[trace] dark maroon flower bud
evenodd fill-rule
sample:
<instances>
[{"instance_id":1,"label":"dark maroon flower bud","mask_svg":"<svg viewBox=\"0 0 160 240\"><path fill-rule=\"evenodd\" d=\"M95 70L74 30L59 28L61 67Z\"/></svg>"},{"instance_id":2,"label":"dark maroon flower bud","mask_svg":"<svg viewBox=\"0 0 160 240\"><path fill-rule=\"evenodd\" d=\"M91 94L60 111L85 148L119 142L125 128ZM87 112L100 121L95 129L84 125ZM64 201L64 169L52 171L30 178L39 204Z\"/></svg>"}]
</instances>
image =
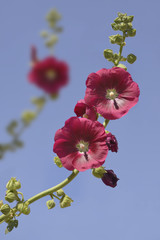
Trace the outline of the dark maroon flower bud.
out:
<instances>
[{"instance_id":1,"label":"dark maroon flower bud","mask_svg":"<svg viewBox=\"0 0 160 240\"><path fill-rule=\"evenodd\" d=\"M96 121L97 119L97 115L96 110L94 106L91 106L87 105L83 99L79 100L81 101L78 101L74 109L75 114L76 112L77 117L84 117L89 119L93 121Z\"/></svg>"},{"instance_id":2,"label":"dark maroon flower bud","mask_svg":"<svg viewBox=\"0 0 160 240\"><path fill-rule=\"evenodd\" d=\"M101 178L104 184L108 186L113 187L113 188L117 186L117 181L120 179L116 177L118 176L113 172L115 171L112 170L106 170L106 174L105 172L102 178Z\"/></svg>"},{"instance_id":3,"label":"dark maroon flower bud","mask_svg":"<svg viewBox=\"0 0 160 240\"><path fill-rule=\"evenodd\" d=\"M37 62L38 62L37 54L37 50L35 46L31 46L31 64L33 65Z\"/></svg>"},{"instance_id":4,"label":"dark maroon flower bud","mask_svg":"<svg viewBox=\"0 0 160 240\"><path fill-rule=\"evenodd\" d=\"M76 113L77 117L83 117L83 116L86 112L86 107L87 105L83 102L82 101L84 100L79 100L81 101L77 102L76 107L75 105L74 112Z\"/></svg>"},{"instance_id":5,"label":"dark maroon flower bud","mask_svg":"<svg viewBox=\"0 0 160 240\"><path fill-rule=\"evenodd\" d=\"M109 132L108 134L107 132L107 138L106 143L110 151L111 150L113 152L117 152L118 150L118 143L116 137Z\"/></svg>"}]
</instances>

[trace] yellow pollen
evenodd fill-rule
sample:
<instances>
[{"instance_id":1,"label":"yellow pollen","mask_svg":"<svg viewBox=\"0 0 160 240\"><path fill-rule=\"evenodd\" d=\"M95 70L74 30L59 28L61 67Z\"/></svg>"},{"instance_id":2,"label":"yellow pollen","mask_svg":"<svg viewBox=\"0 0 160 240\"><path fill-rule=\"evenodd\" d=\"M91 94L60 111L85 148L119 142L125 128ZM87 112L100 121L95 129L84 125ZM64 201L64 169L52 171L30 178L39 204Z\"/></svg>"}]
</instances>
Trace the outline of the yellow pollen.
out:
<instances>
[{"instance_id":1,"label":"yellow pollen","mask_svg":"<svg viewBox=\"0 0 160 240\"><path fill-rule=\"evenodd\" d=\"M111 91L109 94L111 98L112 97L116 94L115 93Z\"/></svg>"},{"instance_id":2,"label":"yellow pollen","mask_svg":"<svg viewBox=\"0 0 160 240\"><path fill-rule=\"evenodd\" d=\"M85 145L82 143L80 143L79 146L82 151L85 150Z\"/></svg>"},{"instance_id":3,"label":"yellow pollen","mask_svg":"<svg viewBox=\"0 0 160 240\"><path fill-rule=\"evenodd\" d=\"M57 75L55 71L53 70L49 70L45 72L47 73L45 74L47 79L50 81L56 80L55 79Z\"/></svg>"},{"instance_id":4,"label":"yellow pollen","mask_svg":"<svg viewBox=\"0 0 160 240\"><path fill-rule=\"evenodd\" d=\"M88 151L89 143L88 142L84 142L82 139L76 146L76 147L79 151L79 152L83 153L81 152L87 152Z\"/></svg>"}]
</instances>

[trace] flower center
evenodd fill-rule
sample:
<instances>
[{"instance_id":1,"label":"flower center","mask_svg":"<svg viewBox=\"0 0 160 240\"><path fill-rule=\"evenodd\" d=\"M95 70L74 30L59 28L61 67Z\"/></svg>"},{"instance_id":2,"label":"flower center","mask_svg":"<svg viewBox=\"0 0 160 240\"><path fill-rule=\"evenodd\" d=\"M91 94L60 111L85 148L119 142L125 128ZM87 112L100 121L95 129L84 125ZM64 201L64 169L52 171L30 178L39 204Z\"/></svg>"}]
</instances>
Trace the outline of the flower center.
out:
<instances>
[{"instance_id":1,"label":"flower center","mask_svg":"<svg viewBox=\"0 0 160 240\"><path fill-rule=\"evenodd\" d=\"M57 73L53 70L49 69L51 70L47 70L45 74L45 75L47 79L47 80L52 81L54 81L57 75Z\"/></svg>"},{"instance_id":2,"label":"flower center","mask_svg":"<svg viewBox=\"0 0 160 240\"><path fill-rule=\"evenodd\" d=\"M106 96L107 99L114 100L118 95L117 91L114 89L107 89Z\"/></svg>"},{"instance_id":3,"label":"flower center","mask_svg":"<svg viewBox=\"0 0 160 240\"><path fill-rule=\"evenodd\" d=\"M76 146L76 147L79 151L80 152L87 152L88 151L89 143L88 142L80 141Z\"/></svg>"}]
</instances>

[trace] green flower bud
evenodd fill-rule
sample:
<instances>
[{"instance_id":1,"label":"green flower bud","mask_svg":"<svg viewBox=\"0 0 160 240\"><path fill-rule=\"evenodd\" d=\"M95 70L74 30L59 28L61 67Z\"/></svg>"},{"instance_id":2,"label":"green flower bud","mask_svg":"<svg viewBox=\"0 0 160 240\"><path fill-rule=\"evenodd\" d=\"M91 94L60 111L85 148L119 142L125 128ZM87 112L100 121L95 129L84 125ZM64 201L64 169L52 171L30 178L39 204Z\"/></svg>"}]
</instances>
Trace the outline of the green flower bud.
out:
<instances>
[{"instance_id":1,"label":"green flower bud","mask_svg":"<svg viewBox=\"0 0 160 240\"><path fill-rule=\"evenodd\" d=\"M9 190L15 190L15 184L16 178L14 178L12 177L8 182L6 185L6 188Z\"/></svg>"},{"instance_id":2,"label":"green flower bud","mask_svg":"<svg viewBox=\"0 0 160 240\"><path fill-rule=\"evenodd\" d=\"M122 16L121 21L125 23L126 21L127 23L127 16L125 15L126 16Z\"/></svg>"},{"instance_id":3,"label":"green flower bud","mask_svg":"<svg viewBox=\"0 0 160 240\"><path fill-rule=\"evenodd\" d=\"M132 27L132 23L127 23L127 30L132 30L133 28Z\"/></svg>"},{"instance_id":4,"label":"green flower bud","mask_svg":"<svg viewBox=\"0 0 160 240\"><path fill-rule=\"evenodd\" d=\"M41 109L44 105L46 101L44 97L41 97L37 98L33 98L32 97L31 102L36 105L36 107Z\"/></svg>"},{"instance_id":5,"label":"green flower bud","mask_svg":"<svg viewBox=\"0 0 160 240\"><path fill-rule=\"evenodd\" d=\"M119 34L115 35L113 35L109 37L110 41L112 44L116 44L121 45L123 41L123 36L122 36Z\"/></svg>"},{"instance_id":6,"label":"green flower bud","mask_svg":"<svg viewBox=\"0 0 160 240\"><path fill-rule=\"evenodd\" d=\"M121 19L126 16L128 15L126 13L122 13L118 12L118 17L122 18Z\"/></svg>"},{"instance_id":7,"label":"green flower bud","mask_svg":"<svg viewBox=\"0 0 160 240\"><path fill-rule=\"evenodd\" d=\"M113 36L109 36L109 39L112 44L115 44L115 35L111 35Z\"/></svg>"},{"instance_id":8,"label":"green flower bud","mask_svg":"<svg viewBox=\"0 0 160 240\"><path fill-rule=\"evenodd\" d=\"M122 22L122 23L119 24L119 29L122 31L126 31L128 26L127 25L127 24Z\"/></svg>"},{"instance_id":9,"label":"green flower bud","mask_svg":"<svg viewBox=\"0 0 160 240\"><path fill-rule=\"evenodd\" d=\"M36 115L37 114L33 111L27 111L23 112L23 113L21 117L21 118L24 123L24 124L29 125L32 121L33 120L35 119Z\"/></svg>"},{"instance_id":10,"label":"green flower bud","mask_svg":"<svg viewBox=\"0 0 160 240\"><path fill-rule=\"evenodd\" d=\"M9 189L6 193L5 200L11 203L12 202L16 200L17 200L17 195L16 191L10 191Z\"/></svg>"},{"instance_id":11,"label":"green flower bud","mask_svg":"<svg viewBox=\"0 0 160 240\"><path fill-rule=\"evenodd\" d=\"M18 203L16 207L18 211L22 213L23 212L24 204L25 203Z\"/></svg>"},{"instance_id":12,"label":"green flower bud","mask_svg":"<svg viewBox=\"0 0 160 240\"><path fill-rule=\"evenodd\" d=\"M63 196L65 194L63 190L64 189L59 189L57 192L57 196Z\"/></svg>"},{"instance_id":13,"label":"green flower bud","mask_svg":"<svg viewBox=\"0 0 160 240\"><path fill-rule=\"evenodd\" d=\"M130 15L132 16L127 16L127 19L124 21L128 23L133 21L134 17L135 16Z\"/></svg>"},{"instance_id":14,"label":"green flower bud","mask_svg":"<svg viewBox=\"0 0 160 240\"><path fill-rule=\"evenodd\" d=\"M60 201L60 207L63 208L71 206L71 204L73 201L68 195L64 195Z\"/></svg>"},{"instance_id":15,"label":"green flower bud","mask_svg":"<svg viewBox=\"0 0 160 240\"><path fill-rule=\"evenodd\" d=\"M127 59L128 63L132 64L136 61L137 57L133 54L129 54L127 57Z\"/></svg>"},{"instance_id":16,"label":"green flower bud","mask_svg":"<svg viewBox=\"0 0 160 240\"><path fill-rule=\"evenodd\" d=\"M132 30L128 30L127 33L128 36L133 37L136 35L136 29L130 29Z\"/></svg>"},{"instance_id":17,"label":"green flower bud","mask_svg":"<svg viewBox=\"0 0 160 240\"><path fill-rule=\"evenodd\" d=\"M114 55L114 60L120 59L119 58L119 56L116 52Z\"/></svg>"},{"instance_id":18,"label":"green flower bud","mask_svg":"<svg viewBox=\"0 0 160 240\"><path fill-rule=\"evenodd\" d=\"M56 204L55 203L53 198L52 200L48 200L46 203L46 204L48 208L49 209L50 209L54 208Z\"/></svg>"},{"instance_id":19,"label":"green flower bud","mask_svg":"<svg viewBox=\"0 0 160 240\"><path fill-rule=\"evenodd\" d=\"M30 213L30 207L25 207L24 206L23 211L22 213L26 215L29 215Z\"/></svg>"},{"instance_id":20,"label":"green flower bud","mask_svg":"<svg viewBox=\"0 0 160 240\"><path fill-rule=\"evenodd\" d=\"M116 67L122 68L127 71L127 67L123 64L120 64Z\"/></svg>"},{"instance_id":21,"label":"green flower bud","mask_svg":"<svg viewBox=\"0 0 160 240\"><path fill-rule=\"evenodd\" d=\"M105 49L103 53L105 58L109 61L112 61L113 57L113 51L110 49Z\"/></svg>"},{"instance_id":22,"label":"green flower bud","mask_svg":"<svg viewBox=\"0 0 160 240\"><path fill-rule=\"evenodd\" d=\"M54 163L60 168L64 167L63 166L59 157L57 156L55 157L54 158Z\"/></svg>"},{"instance_id":23,"label":"green flower bud","mask_svg":"<svg viewBox=\"0 0 160 240\"><path fill-rule=\"evenodd\" d=\"M48 22L55 22L61 19L61 16L56 9L54 9L50 10L50 11L46 17L46 18Z\"/></svg>"},{"instance_id":24,"label":"green flower bud","mask_svg":"<svg viewBox=\"0 0 160 240\"><path fill-rule=\"evenodd\" d=\"M21 185L20 181L17 181L16 178L12 177L8 182L6 185L6 188L9 190L13 190L13 191L17 189L21 188Z\"/></svg>"},{"instance_id":25,"label":"green flower bud","mask_svg":"<svg viewBox=\"0 0 160 240\"><path fill-rule=\"evenodd\" d=\"M30 213L30 208L27 206L29 205L28 202L23 203L23 202L19 203L18 203L16 207L19 212L24 214L27 215Z\"/></svg>"},{"instance_id":26,"label":"green flower bud","mask_svg":"<svg viewBox=\"0 0 160 240\"><path fill-rule=\"evenodd\" d=\"M116 23L121 23L121 18L117 17L114 21Z\"/></svg>"},{"instance_id":27,"label":"green flower bud","mask_svg":"<svg viewBox=\"0 0 160 240\"><path fill-rule=\"evenodd\" d=\"M115 31L119 30L119 24L115 23L112 23L111 25L113 30L115 30Z\"/></svg>"},{"instance_id":28,"label":"green flower bud","mask_svg":"<svg viewBox=\"0 0 160 240\"><path fill-rule=\"evenodd\" d=\"M47 38L49 35L47 31L41 31L40 35L42 36L40 37Z\"/></svg>"},{"instance_id":29,"label":"green flower bud","mask_svg":"<svg viewBox=\"0 0 160 240\"><path fill-rule=\"evenodd\" d=\"M7 215L10 211L10 206L8 204L4 204L4 206L3 204L0 210L4 215Z\"/></svg>"},{"instance_id":30,"label":"green flower bud","mask_svg":"<svg viewBox=\"0 0 160 240\"><path fill-rule=\"evenodd\" d=\"M16 189L20 189L21 188L21 184L20 181L16 181L15 183L15 187Z\"/></svg>"},{"instance_id":31,"label":"green flower bud","mask_svg":"<svg viewBox=\"0 0 160 240\"><path fill-rule=\"evenodd\" d=\"M50 48L51 47L55 44L57 43L58 39L59 38L55 35L53 35L49 38L50 39L46 41L45 44L46 46Z\"/></svg>"},{"instance_id":32,"label":"green flower bud","mask_svg":"<svg viewBox=\"0 0 160 240\"><path fill-rule=\"evenodd\" d=\"M94 176L98 178L102 178L104 174L105 172L106 174L106 169L105 171L104 167L101 166L101 167L96 168L92 169L92 173Z\"/></svg>"}]
</instances>

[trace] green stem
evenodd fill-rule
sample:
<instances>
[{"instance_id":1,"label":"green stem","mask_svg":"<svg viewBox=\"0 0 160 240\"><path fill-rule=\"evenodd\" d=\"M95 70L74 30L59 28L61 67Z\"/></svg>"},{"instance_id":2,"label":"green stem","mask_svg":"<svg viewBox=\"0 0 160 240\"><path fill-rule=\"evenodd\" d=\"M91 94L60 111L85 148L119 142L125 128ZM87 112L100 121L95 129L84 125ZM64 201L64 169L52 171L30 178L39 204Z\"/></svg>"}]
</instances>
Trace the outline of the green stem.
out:
<instances>
[{"instance_id":1,"label":"green stem","mask_svg":"<svg viewBox=\"0 0 160 240\"><path fill-rule=\"evenodd\" d=\"M106 119L105 120L103 123L104 128L106 128L110 120Z\"/></svg>"},{"instance_id":2,"label":"green stem","mask_svg":"<svg viewBox=\"0 0 160 240\"><path fill-rule=\"evenodd\" d=\"M124 47L125 37L126 39L125 34L123 31L123 41L121 45L120 44L119 55L118 53L119 57L118 59L114 64L115 66L119 66L118 65L121 59L123 47Z\"/></svg>"},{"instance_id":3,"label":"green stem","mask_svg":"<svg viewBox=\"0 0 160 240\"><path fill-rule=\"evenodd\" d=\"M54 197L58 199L58 200L62 200L60 198L53 194L52 193L53 197Z\"/></svg>"},{"instance_id":4,"label":"green stem","mask_svg":"<svg viewBox=\"0 0 160 240\"><path fill-rule=\"evenodd\" d=\"M57 185L42 192L34 196L27 200L28 203L30 204L48 195L54 194L52 193L62 188L68 184L78 175L79 171L75 169L74 169L71 175L68 177L63 181ZM0 222L1 224L4 220L5 221L6 218L10 216L10 214L6 215L2 214L0 217Z\"/></svg>"},{"instance_id":5,"label":"green stem","mask_svg":"<svg viewBox=\"0 0 160 240\"><path fill-rule=\"evenodd\" d=\"M71 175L63 181L57 185L42 192L34 196L27 200L28 203L30 204L45 196L49 195L58 190L62 188L68 184L78 175L79 171L75 169L74 169Z\"/></svg>"}]
</instances>

